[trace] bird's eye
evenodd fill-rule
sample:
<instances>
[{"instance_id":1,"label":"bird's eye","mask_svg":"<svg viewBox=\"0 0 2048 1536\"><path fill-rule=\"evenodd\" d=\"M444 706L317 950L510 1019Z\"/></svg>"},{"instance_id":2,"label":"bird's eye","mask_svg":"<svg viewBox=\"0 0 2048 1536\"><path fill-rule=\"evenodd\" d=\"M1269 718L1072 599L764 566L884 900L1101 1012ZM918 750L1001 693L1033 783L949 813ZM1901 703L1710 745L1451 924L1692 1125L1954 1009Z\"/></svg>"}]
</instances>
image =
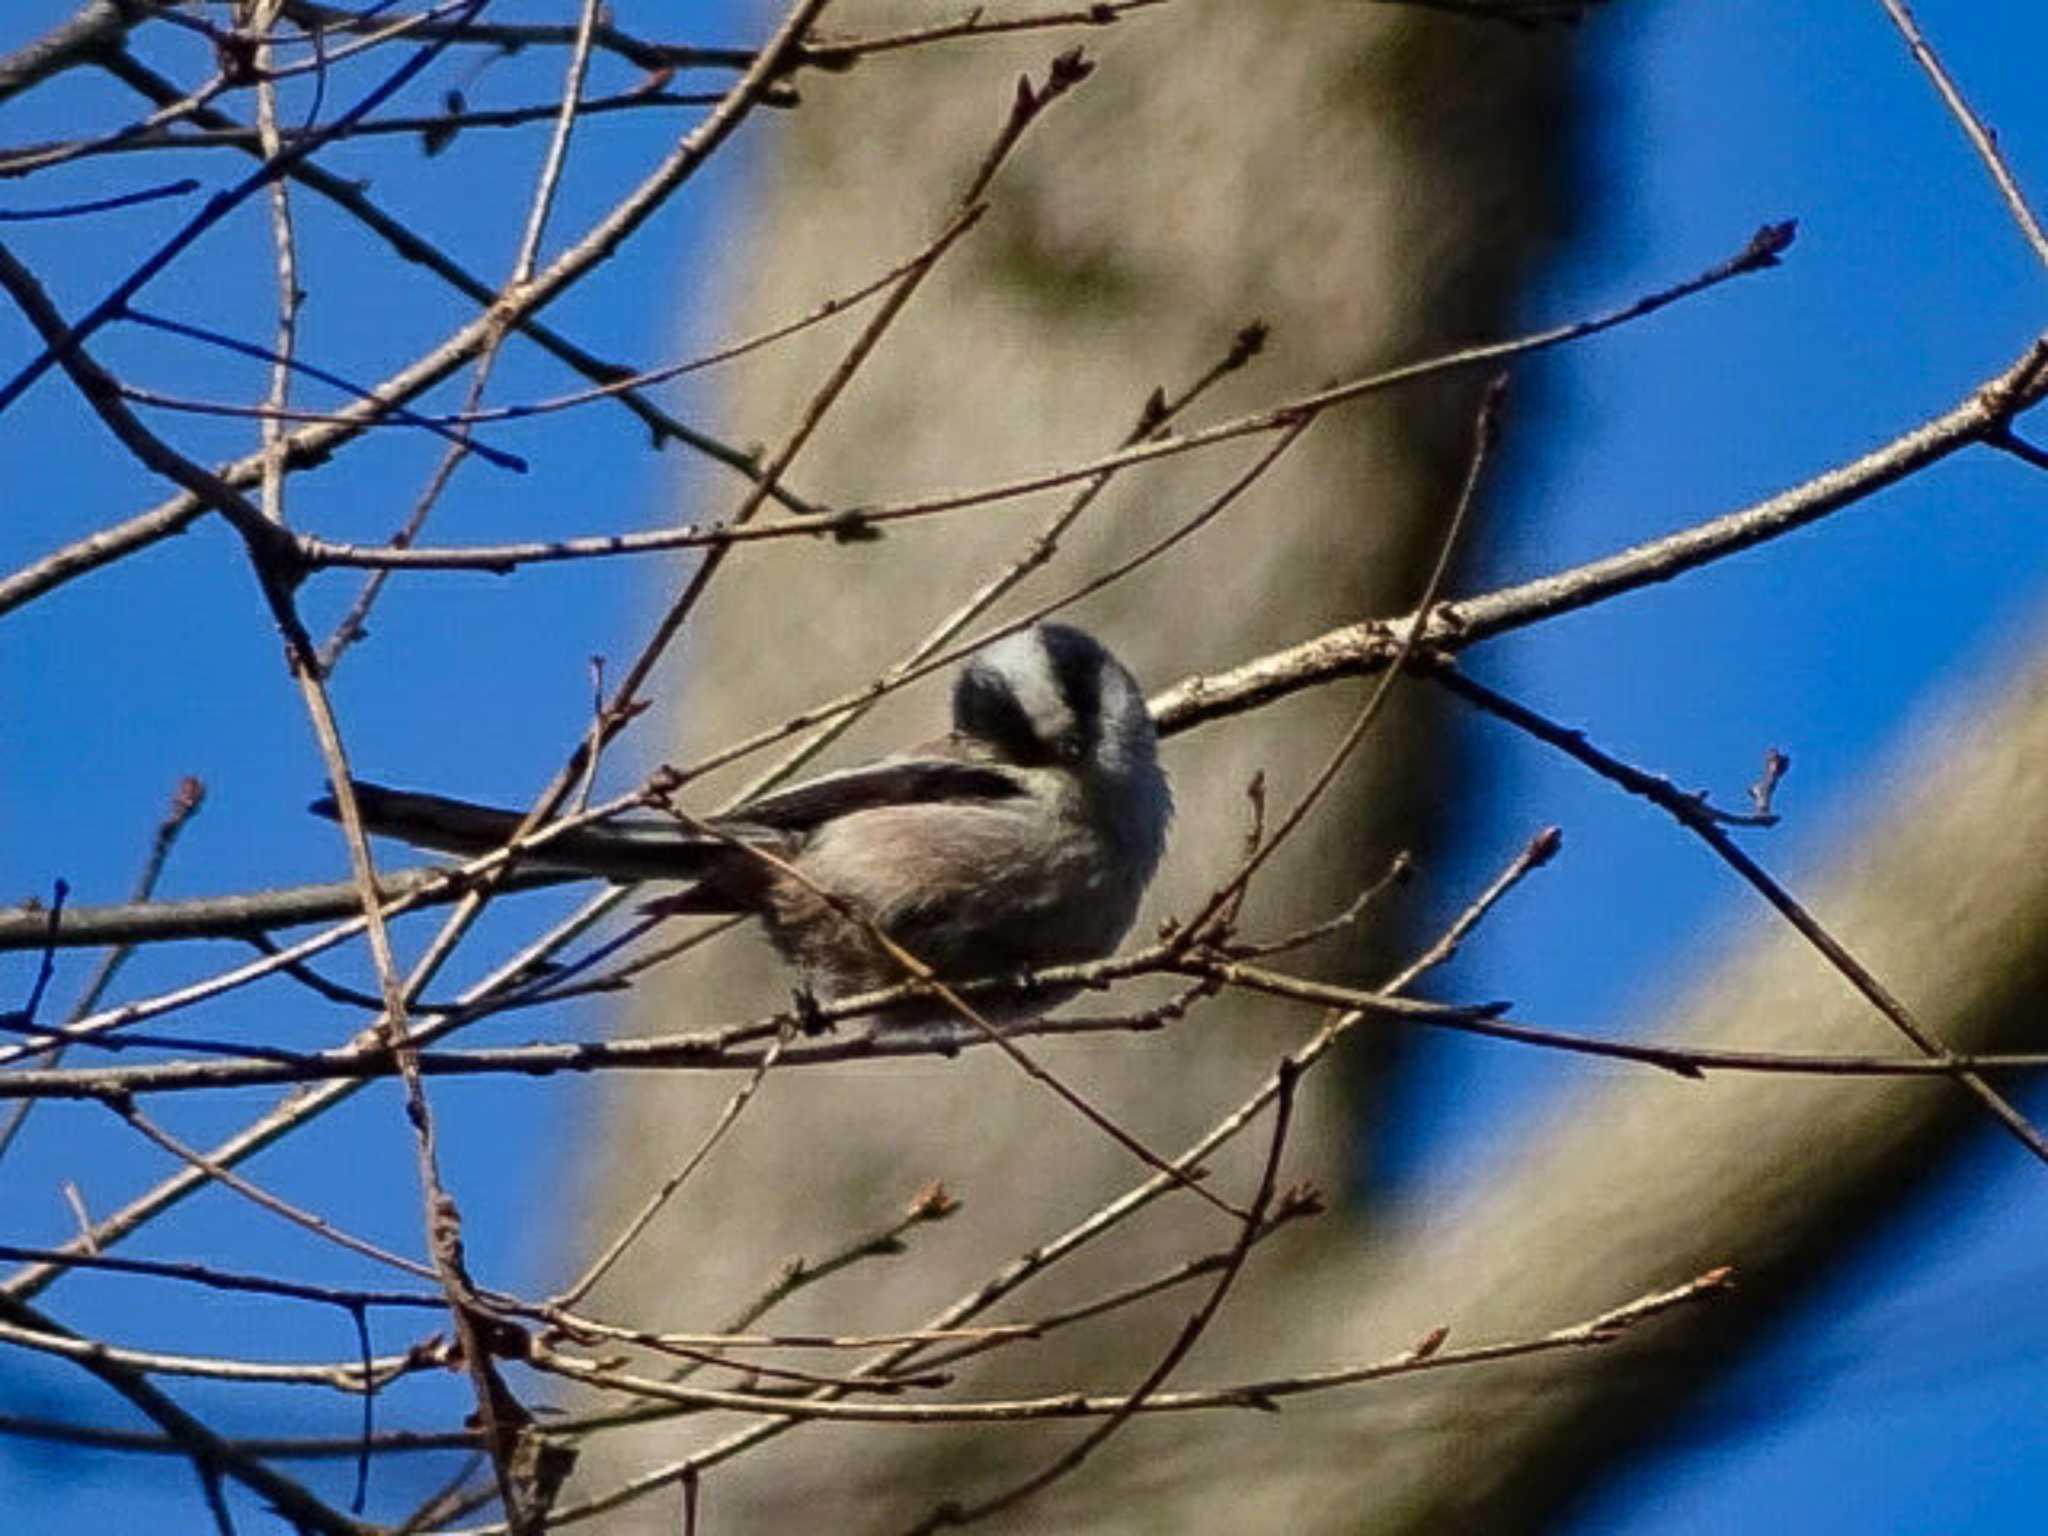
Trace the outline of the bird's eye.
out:
<instances>
[{"instance_id":1,"label":"bird's eye","mask_svg":"<svg viewBox=\"0 0 2048 1536\"><path fill-rule=\"evenodd\" d=\"M1086 746L1078 734L1068 734L1059 738L1055 745L1055 755L1061 762L1071 765L1079 764L1086 757Z\"/></svg>"}]
</instances>

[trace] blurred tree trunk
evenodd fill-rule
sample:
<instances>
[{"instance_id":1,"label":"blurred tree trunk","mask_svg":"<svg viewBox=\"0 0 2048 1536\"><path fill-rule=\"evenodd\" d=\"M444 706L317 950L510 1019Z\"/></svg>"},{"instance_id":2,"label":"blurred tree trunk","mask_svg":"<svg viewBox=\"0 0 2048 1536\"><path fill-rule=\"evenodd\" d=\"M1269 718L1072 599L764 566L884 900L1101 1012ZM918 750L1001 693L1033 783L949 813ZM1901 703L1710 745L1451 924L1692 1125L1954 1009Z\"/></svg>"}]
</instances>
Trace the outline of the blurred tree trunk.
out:
<instances>
[{"instance_id":1,"label":"blurred tree trunk","mask_svg":"<svg viewBox=\"0 0 2048 1536\"><path fill-rule=\"evenodd\" d=\"M1562 222L1577 126L1568 33L1534 34L1427 13L1317 0L1167 6L1107 28L871 58L843 76L807 75L732 230L725 334L795 316L915 249L938 224L1007 113L1015 78L1080 40L1101 67L1037 127L994 185L991 214L907 310L791 478L833 504L981 482L1115 447L1156 384L1173 392L1221 357L1248 320L1272 323L1269 353L1204 401L1202 420L1505 329L1519 285ZM771 1077L714 1159L599 1295L646 1326L713 1327L797 1254L818 1255L893 1218L927 1180L943 1179L962 1211L913 1235L911 1252L820 1285L774 1315L777 1325L849 1329L906 1327L1141 1177L1144 1168L991 1051L960 1059ZM1413 601L1463 472L1479 380L1469 377L1374 399L1321 422L1221 527L1076 612L1154 685ZM869 677L1026 546L1058 498L899 526L873 545L750 547L723 570L692 632L678 762ZM1051 1456L1071 1433L807 1431L709 1481L718 1530L787 1530L829 1498L834 1530L893 1529L941 1494L998 1482ZM1329 914L1382 872L1392 852L1432 841L1454 767L1407 694L1317 822L1265 879L1249 916L1262 932ZM1154 1148L1176 1150L1244 1094L1302 1032L1300 1013L1224 998L1173 1033L1033 1049ZM1264 768L1278 805L1297 795L1359 704L1360 689L1330 689L1169 747L1181 815L1167 870L1140 924L1192 910L1239 854L1250 778ZM615 1089L590 1163L587 1240L608 1235L703 1136L735 1084L673 1076ZM1259 451L1250 445L1122 477L1001 616L1063 590L1185 518ZM1360 1228L1340 1215L1263 1256L1243 1305L1202 1345L1205 1377L1300 1353L1290 1289L1357 1257ZM976 1378L977 1390L1137 1379L1191 1305L1185 1294L1107 1325L1054 1336ZM1170 1199L1032 1288L1008 1315L1027 1315L1229 1241L1217 1213ZM785 1002L789 981L755 940L741 938L653 986L628 1021L643 1031L746 1016ZM1103 1478L1147 1475L1128 1454L1020 1513L1025 1528L1237 1525L1212 1467L1188 1479L1168 1516L1104 1492ZM777 442L852 333L843 326L745 362L729 405L738 438ZM1321 1072L1304 1093L1289 1169L1339 1193L1352 1183L1360 1073ZM696 1420L589 1448L579 1480L591 1492L705 1442ZM946 706L936 683L894 699L834 754L843 762L935 731ZM1271 1430L1215 1419L1168 1432L1196 1456L1276 1444ZM829 15L835 29L868 32L930 10L847 1ZM1338 975L1371 977L1396 944L1351 940ZM1255 1152L1246 1148L1217 1168L1238 1189ZM668 1505L630 1517L670 1530Z\"/></svg>"}]
</instances>

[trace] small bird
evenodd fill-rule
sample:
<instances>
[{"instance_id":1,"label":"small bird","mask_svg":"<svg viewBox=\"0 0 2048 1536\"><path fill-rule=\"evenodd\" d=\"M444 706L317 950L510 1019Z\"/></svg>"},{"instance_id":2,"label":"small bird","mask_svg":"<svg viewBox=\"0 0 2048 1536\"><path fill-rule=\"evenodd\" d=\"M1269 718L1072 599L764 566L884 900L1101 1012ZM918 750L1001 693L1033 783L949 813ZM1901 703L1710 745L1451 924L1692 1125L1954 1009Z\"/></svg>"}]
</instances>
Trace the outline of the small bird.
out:
<instances>
[{"instance_id":1,"label":"small bird","mask_svg":"<svg viewBox=\"0 0 2048 1536\"><path fill-rule=\"evenodd\" d=\"M808 996L824 1004L904 982L906 969L875 940L864 918L947 981L1001 975L1106 956L1127 933L1164 849L1173 804L1143 693L1129 671L1094 638L1071 626L1046 622L1000 639L973 656L956 677L950 733L916 749L769 793L696 828L670 820L625 817L563 833L531 856L530 863L622 881L681 880L689 887L654 904L662 913L755 914L778 951L797 968ZM432 849L474 855L505 845L523 819L516 812L356 782L365 827ZM943 1005L923 1000L889 1010L884 1023L923 1023L947 1015ZM1063 999L1040 993L1028 1011L1039 1012ZM329 819L338 815L331 797L311 806Z\"/></svg>"}]
</instances>

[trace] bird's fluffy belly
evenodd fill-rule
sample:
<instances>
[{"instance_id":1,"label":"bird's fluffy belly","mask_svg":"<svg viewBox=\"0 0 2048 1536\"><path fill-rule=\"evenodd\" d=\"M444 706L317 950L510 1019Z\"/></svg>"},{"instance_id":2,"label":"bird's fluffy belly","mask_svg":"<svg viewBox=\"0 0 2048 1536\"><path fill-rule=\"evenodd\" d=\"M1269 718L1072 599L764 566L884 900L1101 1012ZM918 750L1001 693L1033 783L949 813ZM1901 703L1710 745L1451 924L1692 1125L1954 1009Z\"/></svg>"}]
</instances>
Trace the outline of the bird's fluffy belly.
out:
<instances>
[{"instance_id":1,"label":"bird's fluffy belly","mask_svg":"<svg viewBox=\"0 0 2048 1536\"><path fill-rule=\"evenodd\" d=\"M1102 858L1098 838L1079 825L1071 838L1046 839L1041 811L1020 813L1004 806L883 807L840 819L821 831L793 862L805 880L776 879L765 915L773 942L808 972L820 997L826 1000L897 984L906 978L902 966L866 935L864 925L834 910L828 894L871 918L891 939L942 976L953 979L1003 974L1107 954L1127 931L1135 911L1139 885ZM893 850L886 860L873 857L878 846Z\"/></svg>"}]
</instances>

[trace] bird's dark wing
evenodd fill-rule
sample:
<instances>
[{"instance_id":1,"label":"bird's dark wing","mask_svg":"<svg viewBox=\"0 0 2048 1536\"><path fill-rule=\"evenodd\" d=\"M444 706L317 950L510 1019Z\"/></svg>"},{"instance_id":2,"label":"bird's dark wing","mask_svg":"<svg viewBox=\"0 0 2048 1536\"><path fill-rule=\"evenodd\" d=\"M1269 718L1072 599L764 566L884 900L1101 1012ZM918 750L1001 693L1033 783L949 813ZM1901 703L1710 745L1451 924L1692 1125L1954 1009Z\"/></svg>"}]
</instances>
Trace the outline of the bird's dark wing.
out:
<instances>
[{"instance_id":1,"label":"bird's dark wing","mask_svg":"<svg viewBox=\"0 0 2048 1536\"><path fill-rule=\"evenodd\" d=\"M807 832L828 821L853 812L886 806L963 802L989 802L1012 798L1027 792L1014 775L999 767L935 754L890 759L822 776L746 803L719 824L763 828L796 833Z\"/></svg>"},{"instance_id":2,"label":"bird's dark wing","mask_svg":"<svg viewBox=\"0 0 2048 1536\"><path fill-rule=\"evenodd\" d=\"M532 864L565 868L620 881L697 878L730 844L695 834L672 820L613 819L562 833L528 857ZM520 812L355 780L354 789L366 828L374 833L396 837L423 847L463 855L481 855L506 844L524 819ZM336 802L324 795L309 807L315 814L338 820Z\"/></svg>"}]
</instances>

